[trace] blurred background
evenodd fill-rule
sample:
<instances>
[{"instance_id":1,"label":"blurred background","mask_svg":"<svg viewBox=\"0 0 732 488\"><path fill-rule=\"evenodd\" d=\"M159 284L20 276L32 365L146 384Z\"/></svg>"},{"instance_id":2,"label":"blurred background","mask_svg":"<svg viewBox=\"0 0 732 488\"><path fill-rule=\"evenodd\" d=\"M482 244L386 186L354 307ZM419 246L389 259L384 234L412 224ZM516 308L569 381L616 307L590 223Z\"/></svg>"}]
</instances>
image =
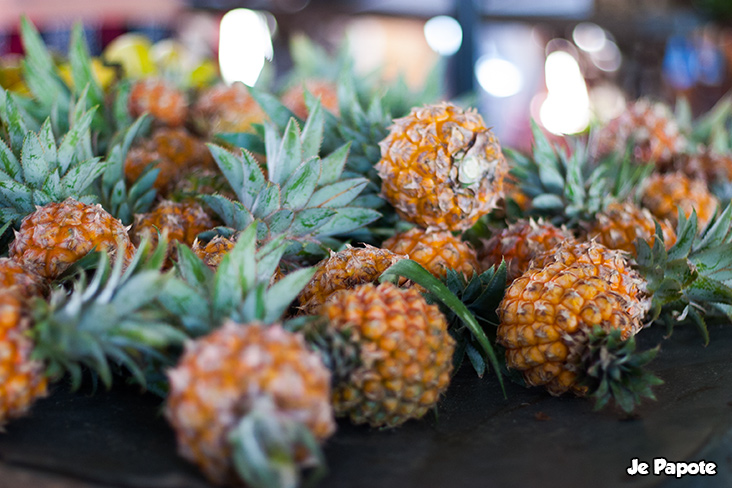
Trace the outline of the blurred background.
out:
<instances>
[{"instance_id":1,"label":"blurred background","mask_svg":"<svg viewBox=\"0 0 732 488\"><path fill-rule=\"evenodd\" d=\"M23 51L18 35L20 14L26 14L40 29L47 44L65 54L74 21L82 21L93 56L111 52L123 57L146 43L151 58L189 62L204 74L218 70L226 82L274 83L288 72L297 56L293 51L293 40L304 34L324 50L323 57L347 50L359 74L376 74L388 81L401 75L410 87L419 88L439 64L445 98L464 97L474 104L506 145L521 148L529 146L529 120L534 118L550 132L561 134L583 132L594 119L604 121L619 114L627 100L645 96L670 102L684 94L697 114L708 109L729 90L732 79L732 0L715 0L419 0L0 0L0 53L5 64ZM147 69L144 54L135 58L141 73ZM0 80L4 86L13 80Z\"/></svg>"}]
</instances>

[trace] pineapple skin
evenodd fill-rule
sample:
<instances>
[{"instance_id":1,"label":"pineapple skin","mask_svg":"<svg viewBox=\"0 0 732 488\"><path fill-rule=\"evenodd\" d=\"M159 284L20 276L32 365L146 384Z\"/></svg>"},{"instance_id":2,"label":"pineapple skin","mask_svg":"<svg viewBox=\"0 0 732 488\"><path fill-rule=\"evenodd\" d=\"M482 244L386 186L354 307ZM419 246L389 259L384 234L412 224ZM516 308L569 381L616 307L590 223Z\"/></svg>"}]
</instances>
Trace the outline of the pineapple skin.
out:
<instances>
[{"instance_id":1,"label":"pineapple skin","mask_svg":"<svg viewBox=\"0 0 732 488\"><path fill-rule=\"evenodd\" d=\"M188 105L187 98L184 92L174 87L164 80L156 78L147 78L136 82L131 86L128 105L131 116L136 118L147 112L159 122L164 125L171 127L178 127L184 125L188 112Z\"/></svg>"},{"instance_id":2,"label":"pineapple skin","mask_svg":"<svg viewBox=\"0 0 732 488\"><path fill-rule=\"evenodd\" d=\"M43 278L27 270L17 262L9 258L0 258L0 287L3 291L7 290L15 293L24 298L29 298L33 296L40 296L45 294L47 286Z\"/></svg>"},{"instance_id":3,"label":"pineapple skin","mask_svg":"<svg viewBox=\"0 0 732 488\"><path fill-rule=\"evenodd\" d=\"M265 113L250 94L244 83L237 82L231 85L220 84L207 89L203 92L194 104L192 112L195 125L205 133L253 132L253 124L262 124L267 118Z\"/></svg>"},{"instance_id":4,"label":"pineapple skin","mask_svg":"<svg viewBox=\"0 0 732 488\"><path fill-rule=\"evenodd\" d=\"M47 395L47 380L44 374L45 368L42 362L30 359L34 345L28 334L30 327L30 322L24 314L20 297L11 291L4 289L0 293L0 428L10 419L19 417L25 414L35 400Z\"/></svg>"},{"instance_id":5,"label":"pineapple skin","mask_svg":"<svg viewBox=\"0 0 732 488\"><path fill-rule=\"evenodd\" d=\"M100 251L108 251L113 258L119 251L126 262L132 258L135 248L128 236L126 227L118 220L114 218L99 205L88 205L70 198L62 202L46 204L24 218L9 249L9 257L15 260L28 270L47 279L55 279L73 264L93 250Z\"/></svg>"},{"instance_id":6,"label":"pineapple skin","mask_svg":"<svg viewBox=\"0 0 732 488\"><path fill-rule=\"evenodd\" d=\"M339 331L347 331L360 350L360 364L349 376L334 387L332 402L337 415L348 415L355 424L367 423L374 427L393 427L413 418L420 418L435 405L449 385L455 342L447 331L447 321L436 305L429 305L416 289L401 289L390 283L385 283L375 286L369 283L335 293L323 307L323 315L330 320L330 326Z\"/></svg>"},{"instance_id":7,"label":"pineapple skin","mask_svg":"<svg viewBox=\"0 0 732 488\"><path fill-rule=\"evenodd\" d=\"M486 270L493 266L500 266L501 260L505 260L507 265L507 278L509 282L523 274L529 267L533 259L564 241L573 239L571 233L565 229L541 221L527 220L521 220L500 231L488 240L483 243L479 257L481 270Z\"/></svg>"},{"instance_id":8,"label":"pineapple skin","mask_svg":"<svg viewBox=\"0 0 732 488\"><path fill-rule=\"evenodd\" d=\"M654 217L648 209L639 207L631 203L613 203L596 215L596 219L590 225L586 236L590 239L594 239L610 249L622 250L636 256L635 239L640 238L648 242L651 248L655 241L655 226ZM659 224L663 233L665 248L669 249L676 241L676 233L666 220L660 220Z\"/></svg>"},{"instance_id":9,"label":"pineapple skin","mask_svg":"<svg viewBox=\"0 0 732 488\"><path fill-rule=\"evenodd\" d=\"M392 204L403 219L430 230L465 230L473 226L481 216L496 208L503 195L503 181L509 169L496 137L485 125L479 114L474 110L465 111L447 102L413 109L408 116L395 120L389 134L380 144L382 158L375 167L382 181L382 196Z\"/></svg>"},{"instance_id":10,"label":"pineapple skin","mask_svg":"<svg viewBox=\"0 0 732 488\"><path fill-rule=\"evenodd\" d=\"M169 371L170 387L165 414L176 433L179 452L183 457L198 465L212 482L220 484L235 484L237 479L233 468L227 436L258 397L267 396L272 399L279 414L299 421L307 426L317 440L322 441L334 433L335 425L330 399L330 375L317 354L309 350L301 336L285 331L280 325L242 324L229 322L211 334L188 344L177 366Z\"/></svg>"},{"instance_id":11,"label":"pineapple skin","mask_svg":"<svg viewBox=\"0 0 732 488\"><path fill-rule=\"evenodd\" d=\"M235 241L222 236L215 236L208 242L202 245L200 240L195 240L192 246L193 251L199 259L200 259L213 270L217 269L224 257L235 245Z\"/></svg>"},{"instance_id":12,"label":"pineapple skin","mask_svg":"<svg viewBox=\"0 0 732 488\"><path fill-rule=\"evenodd\" d=\"M448 269L453 269L463 273L468 279L480 269L475 250L467 243L454 236L449 232L429 232L419 228L413 228L408 231L392 236L383 243L383 247L397 254L406 255L421 265L436 277L444 278Z\"/></svg>"},{"instance_id":13,"label":"pineapple skin","mask_svg":"<svg viewBox=\"0 0 732 488\"><path fill-rule=\"evenodd\" d=\"M175 241L191 246L194 242L198 234L215 226L213 221L200 204L194 201L176 202L163 199L152 212L137 215L132 232L134 242L139 245L141 238L145 235L149 235L153 245L157 246L159 233L167 232L168 242L172 245Z\"/></svg>"},{"instance_id":14,"label":"pineapple skin","mask_svg":"<svg viewBox=\"0 0 732 488\"><path fill-rule=\"evenodd\" d=\"M348 247L340 252L333 253L319 264L317 272L303 290L299 297L300 308L304 314L316 314L331 295L340 290L353 288L360 284L376 282L382 273L391 266L408 256L396 254L388 250L368 246L363 248Z\"/></svg>"},{"instance_id":15,"label":"pineapple skin","mask_svg":"<svg viewBox=\"0 0 732 488\"><path fill-rule=\"evenodd\" d=\"M537 259L530 269L510 285L498 309L500 323L497 332L497 342L506 349L507 367L521 371L527 384L533 386L544 385L553 396L571 391L581 396L585 390L577 384L577 373L574 363L580 353L574 346L577 339L597 325L606 330L619 329L625 340L642 328L642 321L651 306L646 289L646 281L632 269L620 251L614 251L594 242L586 242L578 244L564 243Z\"/></svg>"},{"instance_id":16,"label":"pineapple skin","mask_svg":"<svg viewBox=\"0 0 732 488\"><path fill-rule=\"evenodd\" d=\"M655 174L651 175L646 183L642 198L642 205L649 209L658 220L667 220L676 226L678 219L677 209L681 209L688 218L695 209L698 219L699 227L703 228L710 221L719 205L718 199L710 192L703 180L691 179L682 173L674 172L675 173Z\"/></svg>"},{"instance_id":17,"label":"pineapple skin","mask_svg":"<svg viewBox=\"0 0 732 488\"><path fill-rule=\"evenodd\" d=\"M339 100L337 94L337 88L335 84L326 80L314 79L307 79L303 83L299 83L291 87L282 94L281 99L282 104L289 109L299 118L303 120L307 119L309 112L305 100L305 89L309 92L316 98L320 99L321 106L337 117L340 115L339 106Z\"/></svg>"}]
</instances>

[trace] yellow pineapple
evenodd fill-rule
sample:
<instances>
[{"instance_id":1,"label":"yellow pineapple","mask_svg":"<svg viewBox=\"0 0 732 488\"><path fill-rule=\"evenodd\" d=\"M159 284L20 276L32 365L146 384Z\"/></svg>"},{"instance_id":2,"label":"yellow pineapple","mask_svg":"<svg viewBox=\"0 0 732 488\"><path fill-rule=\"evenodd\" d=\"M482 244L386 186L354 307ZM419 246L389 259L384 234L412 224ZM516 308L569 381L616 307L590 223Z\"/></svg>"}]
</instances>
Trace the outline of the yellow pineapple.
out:
<instances>
[{"instance_id":1,"label":"yellow pineapple","mask_svg":"<svg viewBox=\"0 0 732 488\"><path fill-rule=\"evenodd\" d=\"M486 127L480 115L474 110L464 111L448 102L414 109L408 116L395 120L388 136L380 144L382 158L376 166L382 182L382 195L392 204L403 219L432 230L465 230L473 226L478 219L492 210L503 196L503 181L508 169L499 144L494 134Z\"/></svg>"},{"instance_id":2,"label":"yellow pineapple","mask_svg":"<svg viewBox=\"0 0 732 488\"><path fill-rule=\"evenodd\" d=\"M317 313L330 296L337 291L344 289L349 289L361 284L372 282L376 282L381 274L392 265L407 256L396 254L388 250L367 246L362 248L349 247L336 253L331 252L331 256L319 263L317 272L299 296L300 309L307 314L313 314Z\"/></svg>"},{"instance_id":3,"label":"yellow pineapple","mask_svg":"<svg viewBox=\"0 0 732 488\"><path fill-rule=\"evenodd\" d=\"M48 279L56 279L74 263L92 251L107 251L113 256L120 252L122 260L128 261L134 253L135 249L128 236L127 229L119 220L115 219L99 205L88 205L70 198L60 203L50 203L38 209L23 219L20 228L10 246L9 256L30 271Z\"/></svg>"},{"instance_id":4,"label":"yellow pineapple","mask_svg":"<svg viewBox=\"0 0 732 488\"><path fill-rule=\"evenodd\" d=\"M46 290L46 284L43 278L30 271L27 270L17 262L8 258L0 258L0 286L2 290L11 290L16 293L25 298L29 298L33 296L39 296L44 294Z\"/></svg>"},{"instance_id":5,"label":"yellow pineapple","mask_svg":"<svg viewBox=\"0 0 732 488\"><path fill-rule=\"evenodd\" d=\"M684 151L687 144L686 139L681 132L670 108L662 103L652 102L646 99L640 99L630 104L622 114L600 129L592 141L593 145L592 150L595 157L601 157L610 153L625 153L627 146L632 143L631 155L634 161L643 164L654 164L663 165L669 163L675 157Z\"/></svg>"},{"instance_id":6,"label":"yellow pineapple","mask_svg":"<svg viewBox=\"0 0 732 488\"><path fill-rule=\"evenodd\" d=\"M463 273L468 278L480 270L476 253L470 245L453 236L450 232L429 232L419 228L414 228L408 231L395 235L384 242L383 247L399 255L406 255L421 265L438 278L444 278L449 268Z\"/></svg>"},{"instance_id":7,"label":"yellow pineapple","mask_svg":"<svg viewBox=\"0 0 732 488\"><path fill-rule=\"evenodd\" d=\"M184 125L188 111L188 101L185 93L163 79L157 78L147 78L134 82L130 90L128 105L131 115L136 118L145 113L149 113L157 121L164 125L171 127L178 127Z\"/></svg>"},{"instance_id":8,"label":"yellow pineapple","mask_svg":"<svg viewBox=\"0 0 732 488\"><path fill-rule=\"evenodd\" d=\"M704 227L710 221L718 207L718 200L709 190L704 181L692 179L679 172L662 174L654 174L648 179L643 192L642 203L658 220L666 220L676 225L679 208L688 218L695 209L700 227Z\"/></svg>"},{"instance_id":9,"label":"yellow pineapple","mask_svg":"<svg viewBox=\"0 0 732 488\"><path fill-rule=\"evenodd\" d=\"M242 324L228 322L211 334L188 344L177 366L169 371L170 387L166 409L166 416L176 433L179 451L183 457L198 465L210 480L218 484L232 484L247 471L240 468L242 462L253 463L255 472L258 465L266 463L267 451L258 451L259 457L245 456L247 444L266 443L280 424L294 423L321 443L335 431L335 424L330 403L330 375L317 354L309 350L301 336L286 331L278 324L267 326L258 323ZM280 442L275 448L282 464L291 456L297 464L307 467L314 460L308 456L312 450L302 435L284 430L272 442ZM244 439L236 431L247 422L260 433L256 440L249 435ZM289 451L283 452L285 442Z\"/></svg>"},{"instance_id":10,"label":"yellow pineapple","mask_svg":"<svg viewBox=\"0 0 732 488\"><path fill-rule=\"evenodd\" d=\"M515 279L526 271L533 259L564 241L573 240L573 236L567 230L542 221L535 221L531 219L519 221L500 231L483 243L479 257L481 269L486 270L493 266L499 265L503 259L507 262L507 278L509 282Z\"/></svg>"},{"instance_id":11,"label":"yellow pineapple","mask_svg":"<svg viewBox=\"0 0 732 488\"><path fill-rule=\"evenodd\" d=\"M330 322L329 328L346 333L349 341L357 346L359 354L358 366L336 380L333 393L333 405L337 415L347 415L356 423L368 423L372 426L396 426L412 418L420 418L435 405L449 385L455 342L447 331L447 321L436 305L429 305L416 289L401 289L390 283L384 283L378 286L369 283L337 292L322 306L323 314Z\"/></svg>"},{"instance_id":12,"label":"yellow pineapple","mask_svg":"<svg viewBox=\"0 0 732 488\"><path fill-rule=\"evenodd\" d=\"M168 240L171 244L179 242L189 246L193 245L197 235L214 227L214 223L210 217L196 201L174 202L167 200L163 200L149 213L137 215L136 221L132 230L133 240L137 245L145 235L149 236L153 244L157 247L158 233L166 232Z\"/></svg>"},{"instance_id":13,"label":"yellow pineapple","mask_svg":"<svg viewBox=\"0 0 732 488\"><path fill-rule=\"evenodd\" d=\"M194 120L201 130L206 133L251 132L253 124L260 124L266 120L265 113L250 94L246 86L240 82L236 82L229 86L222 84L209 88L200 95L193 108Z\"/></svg>"},{"instance_id":14,"label":"yellow pineapple","mask_svg":"<svg viewBox=\"0 0 732 488\"><path fill-rule=\"evenodd\" d=\"M629 202L623 203L616 202L609 205L601 212L597 213L594 220L588 226L587 237L611 249L622 250L636 255L635 243L636 239L640 238L648 242L652 246L655 239L655 219L648 209L639 207ZM659 224L662 230L666 249L670 248L676 241L676 236L673 229L666 220L660 220Z\"/></svg>"},{"instance_id":15,"label":"yellow pineapple","mask_svg":"<svg viewBox=\"0 0 732 488\"><path fill-rule=\"evenodd\" d=\"M294 85L282 94L281 101L283 105L289 109L299 118L303 120L307 119L309 112L305 100L305 89L316 98L320 98L321 106L337 117L339 116L339 102L337 94L337 88L334 83L323 80L315 79L309 79L301 83Z\"/></svg>"},{"instance_id":16,"label":"yellow pineapple","mask_svg":"<svg viewBox=\"0 0 732 488\"><path fill-rule=\"evenodd\" d=\"M30 322L23 308L20 298L10 290L2 289L0 293L0 429L7 420L24 415L35 400L47 395L47 381L44 375L45 368L42 362L32 359L33 342L29 336Z\"/></svg>"},{"instance_id":17,"label":"yellow pineapple","mask_svg":"<svg viewBox=\"0 0 732 488\"><path fill-rule=\"evenodd\" d=\"M226 237L217 235L207 242L202 244L200 240L195 240L192 246L192 249L196 256L201 259L204 263L212 269L216 270L227 253L233 249L235 245L235 241Z\"/></svg>"}]
</instances>

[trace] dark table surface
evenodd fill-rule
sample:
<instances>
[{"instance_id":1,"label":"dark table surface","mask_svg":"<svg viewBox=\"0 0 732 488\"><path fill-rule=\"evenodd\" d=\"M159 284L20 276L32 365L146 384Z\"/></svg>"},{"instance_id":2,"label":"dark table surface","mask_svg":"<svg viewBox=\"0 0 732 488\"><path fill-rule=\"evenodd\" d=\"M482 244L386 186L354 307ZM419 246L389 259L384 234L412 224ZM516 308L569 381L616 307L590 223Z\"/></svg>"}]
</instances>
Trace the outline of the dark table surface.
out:
<instances>
[{"instance_id":1,"label":"dark table surface","mask_svg":"<svg viewBox=\"0 0 732 488\"><path fill-rule=\"evenodd\" d=\"M330 473L318 486L323 488L558 487L732 487L732 326L711 326L711 344L704 348L694 330L679 327L663 344L659 356L650 366L666 383L656 388L658 402L646 402L630 420L611 410L594 412L590 401L571 397L553 398L537 388L527 389L508 383L508 400L503 399L496 380L491 375L479 380L467 367L460 370L435 414L387 432L339 421L339 430L325 447ZM11 422L0 436L0 488L202 488L210 486L192 466L176 456L174 436L161 415L161 401L149 394L143 396L135 389L119 386L109 391L71 393L62 385L34 406L31 416ZM717 463L717 476L687 476L681 479L663 476L628 476L625 470L635 456L648 463L658 456L674 461L705 461ZM639 335L640 345L651 345L661 340L664 330L650 328Z\"/></svg>"}]
</instances>

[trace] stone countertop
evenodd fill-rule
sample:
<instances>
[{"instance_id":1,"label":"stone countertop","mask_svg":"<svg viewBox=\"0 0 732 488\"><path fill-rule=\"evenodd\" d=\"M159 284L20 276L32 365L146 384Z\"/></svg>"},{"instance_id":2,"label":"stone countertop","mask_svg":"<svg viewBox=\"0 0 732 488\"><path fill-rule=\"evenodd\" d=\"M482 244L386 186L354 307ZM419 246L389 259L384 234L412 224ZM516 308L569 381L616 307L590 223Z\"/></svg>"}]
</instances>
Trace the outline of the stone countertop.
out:
<instances>
[{"instance_id":1,"label":"stone countertop","mask_svg":"<svg viewBox=\"0 0 732 488\"><path fill-rule=\"evenodd\" d=\"M679 328L662 345L661 353L649 366L666 382L655 389L659 401L645 403L630 420L611 410L594 412L590 401L571 397L553 398L538 388L528 389L507 383L508 400L504 400L493 375L478 379L467 366L456 375L436 414L387 432L340 421L338 433L325 445L330 474L317 486L322 488L351 487L358 488L523 487L732 487L732 326L716 325L710 328L711 344L705 348L693 328ZM0 488L209 488L197 470L176 455L174 437L161 414L160 400L151 395L140 395L136 389L118 386L109 391L71 393L62 385L34 406L31 416L11 422L0 436ZM625 470L634 456L649 463L658 456L674 461L705 461L717 463L717 476L686 476L680 480L663 476L628 477ZM639 335L640 346L650 346L661 340L664 330L652 328Z\"/></svg>"}]
</instances>

